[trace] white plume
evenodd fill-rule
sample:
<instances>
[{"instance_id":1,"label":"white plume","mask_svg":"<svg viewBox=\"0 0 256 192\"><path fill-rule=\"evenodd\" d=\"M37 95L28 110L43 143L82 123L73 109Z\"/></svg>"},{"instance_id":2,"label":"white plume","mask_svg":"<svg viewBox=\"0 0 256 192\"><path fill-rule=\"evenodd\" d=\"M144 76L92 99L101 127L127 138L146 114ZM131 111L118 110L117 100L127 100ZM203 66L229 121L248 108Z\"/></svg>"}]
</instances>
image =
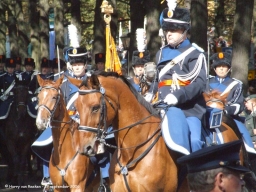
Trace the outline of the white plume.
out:
<instances>
[{"instance_id":1,"label":"white plume","mask_svg":"<svg viewBox=\"0 0 256 192\"><path fill-rule=\"evenodd\" d=\"M136 38L137 44L137 48L139 52L144 52L146 48L147 42L146 36L146 32L145 29L141 28L138 28L136 31Z\"/></svg>"},{"instance_id":2,"label":"white plume","mask_svg":"<svg viewBox=\"0 0 256 192\"><path fill-rule=\"evenodd\" d=\"M79 45L78 34L77 29L75 25L71 24L72 25L68 25L68 31L70 42L70 46L75 48L79 47Z\"/></svg>"},{"instance_id":3,"label":"white plume","mask_svg":"<svg viewBox=\"0 0 256 192\"><path fill-rule=\"evenodd\" d=\"M169 9L169 10L174 11L177 5L177 0L165 0L167 1L167 5Z\"/></svg>"},{"instance_id":4,"label":"white plume","mask_svg":"<svg viewBox=\"0 0 256 192\"><path fill-rule=\"evenodd\" d=\"M164 33L162 28L159 29L159 34L157 34L161 37L164 37Z\"/></svg>"}]
</instances>

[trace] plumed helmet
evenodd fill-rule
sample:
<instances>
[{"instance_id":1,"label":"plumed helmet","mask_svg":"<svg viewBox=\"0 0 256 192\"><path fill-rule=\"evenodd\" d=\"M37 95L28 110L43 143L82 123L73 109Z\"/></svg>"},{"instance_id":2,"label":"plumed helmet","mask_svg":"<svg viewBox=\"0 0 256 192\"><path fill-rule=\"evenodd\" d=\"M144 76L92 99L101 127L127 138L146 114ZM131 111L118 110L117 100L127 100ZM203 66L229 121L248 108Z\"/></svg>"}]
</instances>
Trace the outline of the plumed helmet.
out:
<instances>
[{"instance_id":1,"label":"plumed helmet","mask_svg":"<svg viewBox=\"0 0 256 192\"><path fill-rule=\"evenodd\" d=\"M16 66L17 64L21 65L22 64L21 57L16 57L15 60Z\"/></svg>"},{"instance_id":2,"label":"plumed helmet","mask_svg":"<svg viewBox=\"0 0 256 192\"><path fill-rule=\"evenodd\" d=\"M132 64L133 66L140 65L144 64L150 61L150 54L148 50L143 51L145 52L140 52L136 50L137 51L133 51L132 60Z\"/></svg>"},{"instance_id":3,"label":"plumed helmet","mask_svg":"<svg viewBox=\"0 0 256 192\"><path fill-rule=\"evenodd\" d=\"M34 67L35 67L35 63L33 58L25 58L24 63L25 67L27 65Z\"/></svg>"},{"instance_id":4,"label":"plumed helmet","mask_svg":"<svg viewBox=\"0 0 256 192\"><path fill-rule=\"evenodd\" d=\"M149 50L146 49L147 45L146 30L142 28L138 28L136 31L136 32L137 50L133 51L132 60L132 65L134 66L144 64L150 61L150 54Z\"/></svg>"},{"instance_id":5,"label":"plumed helmet","mask_svg":"<svg viewBox=\"0 0 256 192\"><path fill-rule=\"evenodd\" d=\"M220 65L227 65L230 69L231 67L231 54L226 52L218 52L220 53L216 53L211 56L210 59L212 62L212 68L215 68Z\"/></svg>"},{"instance_id":6,"label":"plumed helmet","mask_svg":"<svg viewBox=\"0 0 256 192\"><path fill-rule=\"evenodd\" d=\"M190 27L190 13L188 9L176 7L173 11L168 8L165 8L162 12L160 16L160 22L161 28L165 31L179 29L188 30Z\"/></svg>"},{"instance_id":7,"label":"plumed helmet","mask_svg":"<svg viewBox=\"0 0 256 192\"><path fill-rule=\"evenodd\" d=\"M87 58L87 50L85 48L79 47L77 48L72 48L68 50L68 58L71 65L75 63L84 63L85 65Z\"/></svg>"},{"instance_id":8,"label":"plumed helmet","mask_svg":"<svg viewBox=\"0 0 256 192\"><path fill-rule=\"evenodd\" d=\"M43 59L42 57L41 64L41 68L50 68L50 63L48 59L44 57Z\"/></svg>"},{"instance_id":9,"label":"plumed helmet","mask_svg":"<svg viewBox=\"0 0 256 192\"><path fill-rule=\"evenodd\" d=\"M96 65L98 62L102 62L105 63L105 54L103 53L98 53L96 54L95 55L95 61Z\"/></svg>"},{"instance_id":10,"label":"plumed helmet","mask_svg":"<svg viewBox=\"0 0 256 192\"><path fill-rule=\"evenodd\" d=\"M51 65L52 69L58 69L58 58L54 58L51 62ZM61 70L66 64L64 61L65 60L59 59L60 67Z\"/></svg>"},{"instance_id":11,"label":"plumed helmet","mask_svg":"<svg viewBox=\"0 0 256 192\"><path fill-rule=\"evenodd\" d=\"M15 59L11 58L6 58L5 61L5 65L6 67L15 68L16 66Z\"/></svg>"},{"instance_id":12,"label":"plumed helmet","mask_svg":"<svg viewBox=\"0 0 256 192\"><path fill-rule=\"evenodd\" d=\"M0 55L0 63L5 63L5 55Z\"/></svg>"}]
</instances>

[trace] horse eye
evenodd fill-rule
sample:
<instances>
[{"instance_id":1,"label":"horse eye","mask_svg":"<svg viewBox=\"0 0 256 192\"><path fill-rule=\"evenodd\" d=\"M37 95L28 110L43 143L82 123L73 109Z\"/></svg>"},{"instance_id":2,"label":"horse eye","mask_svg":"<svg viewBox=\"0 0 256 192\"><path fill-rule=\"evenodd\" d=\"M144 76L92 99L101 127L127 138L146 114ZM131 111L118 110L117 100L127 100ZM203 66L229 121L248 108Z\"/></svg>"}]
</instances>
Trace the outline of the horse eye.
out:
<instances>
[{"instance_id":1,"label":"horse eye","mask_svg":"<svg viewBox=\"0 0 256 192\"><path fill-rule=\"evenodd\" d=\"M93 106L92 108L92 112L96 113L97 112L99 111L100 107L100 105L96 105L98 106Z\"/></svg>"},{"instance_id":2,"label":"horse eye","mask_svg":"<svg viewBox=\"0 0 256 192\"><path fill-rule=\"evenodd\" d=\"M57 96L55 97L51 98L57 100Z\"/></svg>"}]
</instances>

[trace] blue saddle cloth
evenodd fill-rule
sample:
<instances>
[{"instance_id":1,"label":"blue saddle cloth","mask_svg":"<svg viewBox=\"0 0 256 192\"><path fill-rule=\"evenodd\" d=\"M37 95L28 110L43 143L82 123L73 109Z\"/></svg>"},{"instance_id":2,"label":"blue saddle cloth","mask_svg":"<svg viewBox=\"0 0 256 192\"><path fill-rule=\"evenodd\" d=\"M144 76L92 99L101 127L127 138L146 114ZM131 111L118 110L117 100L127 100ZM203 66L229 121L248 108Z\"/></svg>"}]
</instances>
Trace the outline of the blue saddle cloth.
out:
<instances>
[{"instance_id":1,"label":"blue saddle cloth","mask_svg":"<svg viewBox=\"0 0 256 192\"><path fill-rule=\"evenodd\" d=\"M0 119L6 119L8 117L11 107L13 103L13 98L8 98L8 99L4 101L0 101Z\"/></svg>"},{"instance_id":2,"label":"blue saddle cloth","mask_svg":"<svg viewBox=\"0 0 256 192\"><path fill-rule=\"evenodd\" d=\"M53 147L52 138L52 132L50 127L47 127L38 138L32 145L31 148L35 154L39 157L44 161L49 162L51 155Z\"/></svg>"},{"instance_id":3,"label":"blue saddle cloth","mask_svg":"<svg viewBox=\"0 0 256 192\"><path fill-rule=\"evenodd\" d=\"M33 101L32 103L32 101L27 104L27 109L28 113L32 118L36 118L37 116L37 111L36 107L37 105L37 101Z\"/></svg>"}]
</instances>

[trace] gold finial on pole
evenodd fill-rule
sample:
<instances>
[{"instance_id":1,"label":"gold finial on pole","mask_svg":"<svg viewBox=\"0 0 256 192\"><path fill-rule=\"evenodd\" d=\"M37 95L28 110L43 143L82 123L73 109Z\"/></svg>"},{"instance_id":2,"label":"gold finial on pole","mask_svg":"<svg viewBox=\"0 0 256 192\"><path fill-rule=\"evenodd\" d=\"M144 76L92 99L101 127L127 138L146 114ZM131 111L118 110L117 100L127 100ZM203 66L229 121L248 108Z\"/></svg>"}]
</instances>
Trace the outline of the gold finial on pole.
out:
<instances>
[{"instance_id":1,"label":"gold finial on pole","mask_svg":"<svg viewBox=\"0 0 256 192\"><path fill-rule=\"evenodd\" d=\"M101 12L104 13L104 21L105 21L107 25L109 25L111 20L111 15L113 12L113 7L110 5L109 5L107 0L103 0L102 4L100 8L101 8Z\"/></svg>"}]
</instances>

